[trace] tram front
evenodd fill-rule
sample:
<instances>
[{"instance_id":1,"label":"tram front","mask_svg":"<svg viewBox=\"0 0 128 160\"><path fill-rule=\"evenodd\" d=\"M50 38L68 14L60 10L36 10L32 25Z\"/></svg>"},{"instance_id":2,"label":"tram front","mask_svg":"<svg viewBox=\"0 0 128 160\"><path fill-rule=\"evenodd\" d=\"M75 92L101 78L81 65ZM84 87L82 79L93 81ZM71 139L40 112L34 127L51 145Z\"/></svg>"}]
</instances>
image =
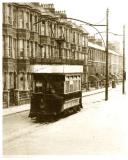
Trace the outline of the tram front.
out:
<instances>
[{"instance_id":1,"label":"tram front","mask_svg":"<svg viewBox=\"0 0 128 160\"><path fill-rule=\"evenodd\" d=\"M78 111L82 106L82 99L81 82L83 70L83 66L81 65L33 65L31 66L32 78L33 78L32 83L31 105L29 116L30 117L36 117L39 121L44 121L48 118L53 117L59 117L71 114Z\"/></svg>"}]
</instances>

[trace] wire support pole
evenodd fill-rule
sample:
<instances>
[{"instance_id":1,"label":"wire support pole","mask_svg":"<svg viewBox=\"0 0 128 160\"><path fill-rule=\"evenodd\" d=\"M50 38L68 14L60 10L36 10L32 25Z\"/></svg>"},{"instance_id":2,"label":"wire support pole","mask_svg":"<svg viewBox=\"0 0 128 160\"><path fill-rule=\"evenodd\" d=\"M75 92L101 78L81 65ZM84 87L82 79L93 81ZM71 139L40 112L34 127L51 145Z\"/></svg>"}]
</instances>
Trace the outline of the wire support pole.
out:
<instances>
[{"instance_id":1,"label":"wire support pole","mask_svg":"<svg viewBox=\"0 0 128 160\"><path fill-rule=\"evenodd\" d=\"M109 31L108 24L109 26L108 21L109 10L107 8L106 15L106 50L105 48L106 54L106 77L105 90L105 99L107 102L108 98L108 87L109 83L108 74L108 29Z\"/></svg>"},{"instance_id":2,"label":"wire support pole","mask_svg":"<svg viewBox=\"0 0 128 160\"><path fill-rule=\"evenodd\" d=\"M125 65L125 24L123 27L123 76L122 89L122 94L125 94L125 82L126 78Z\"/></svg>"}]
</instances>

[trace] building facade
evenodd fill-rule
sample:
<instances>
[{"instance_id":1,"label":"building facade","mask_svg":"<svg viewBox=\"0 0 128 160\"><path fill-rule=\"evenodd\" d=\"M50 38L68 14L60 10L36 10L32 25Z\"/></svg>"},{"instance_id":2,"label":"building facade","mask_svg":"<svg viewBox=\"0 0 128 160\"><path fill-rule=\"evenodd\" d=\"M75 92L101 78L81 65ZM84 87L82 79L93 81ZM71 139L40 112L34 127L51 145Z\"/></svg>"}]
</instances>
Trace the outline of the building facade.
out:
<instances>
[{"instance_id":1,"label":"building facade","mask_svg":"<svg viewBox=\"0 0 128 160\"><path fill-rule=\"evenodd\" d=\"M4 108L15 105L18 105L30 102L30 97L32 85L32 78L30 66L33 64L63 64L72 65L77 63L78 65L82 64L84 67L83 81L87 81L87 55L88 35L86 31L82 27L75 24L65 19L56 20L60 17L66 17L66 13L63 11L56 11L53 4L24 3L3 3L3 104Z\"/></svg>"},{"instance_id":2,"label":"building facade","mask_svg":"<svg viewBox=\"0 0 128 160\"><path fill-rule=\"evenodd\" d=\"M94 35L89 37L87 31L81 26L77 25L71 21L67 20L65 11L56 11L54 5L52 4L26 3L3 3L3 104L4 108L11 106L29 103L30 101L31 92L33 79L31 70L31 66L35 64L40 65L83 65L83 72L82 83L87 84L90 80L90 76L94 76L105 77L106 57L105 48L104 48L100 39L95 39ZM121 68L122 64L121 62L122 58L115 50L114 52L111 47L109 50L109 73L116 75L123 71Z\"/></svg>"},{"instance_id":3,"label":"building facade","mask_svg":"<svg viewBox=\"0 0 128 160\"><path fill-rule=\"evenodd\" d=\"M89 80L92 84L93 82L93 86L97 86L97 82L99 81L100 82L104 80L105 80L106 68L106 55L105 48L102 44L102 41L100 40L96 40L94 36L90 36L88 40L89 40L88 45L88 82ZM110 82L111 82L112 75L114 76L118 76L120 73L121 68L121 64L120 60L121 58L119 52L114 51L109 49L108 52L108 74ZM105 81L104 82L105 84Z\"/></svg>"}]
</instances>

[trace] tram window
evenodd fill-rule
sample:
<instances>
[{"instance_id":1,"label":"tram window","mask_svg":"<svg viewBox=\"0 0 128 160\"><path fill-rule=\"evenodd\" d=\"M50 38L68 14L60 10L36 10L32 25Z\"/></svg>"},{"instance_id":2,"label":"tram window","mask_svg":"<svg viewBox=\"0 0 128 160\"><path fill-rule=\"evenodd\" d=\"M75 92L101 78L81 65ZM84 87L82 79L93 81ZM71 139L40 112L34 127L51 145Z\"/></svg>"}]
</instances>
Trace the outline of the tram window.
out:
<instances>
[{"instance_id":1,"label":"tram window","mask_svg":"<svg viewBox=\"0 0 128 160\"><path fill-rule=\"evenodd\" d=\"M69 91L70 86L69 81L69 77L66 77L65 80L66 81L65 84L65 93L68 93Z\"/></svg>"},{"instance_id":2,"label":"tram window","mask_svg":"<svg viewBox=\"0 0 128 160\"><path fill-rule=\"evenodd\" d=\"M42 82L37 81L35 84L35 92L42 92Z\"/></svg>"},{"instance_id":3,"label":"tram window","mask_svg":"<svg viewBox=\"0 0 128 160\"><path fill-rule=\"evenodd\" d=\"M73 81L74 85L74 86L73 90L76 91L77 89L77 77L75 76Z\"/></svg>"},{"instance_id":4,"label":"tram window","mask_svg":"<svg viewBox=\"0 0 128 160\"><path fill-rule=\"evenodd\" d=\"M50 93L55 93L55 90L52 85L48 82L47 81L46 88L46 93L52 94Z\"/></svg>"},{"instance_id":5,"label":"tram window","mask_svg":"<svg viewBox=\"0 0 128 160\"><path fill-rule=\"evenodd\" d=\"M73 77L70 77L70 92L73 92Z\"/></svg>"},{"instance_id":6,"label":"tram window","mask_svg":"<svg viewBox=\"0 0 128 160\"><path fill-rule=\"evenodd\" d=\"M69 82L70 81L66 81L66 93L70 92L69 91L69 85L70 87Z\"/></svg>"},{"instance_id":7,"label":"tram window","mask_svg":"<svg viewBox=\"0 0 128 160\"><path fill-rule=\"evenodd\" d=\"M51 88L50 90L50 85L47 81L46 86L46 91L47 93L50 92Z\"/></svg>"},{"instance_id":8,"label":"tram window","mask_svg":"<svg viewBox=\"0 0 128 160\"><path fill-rule=\"evenodd\" d=\"M78 76L78 89L81 90L81 83L80 76Z\"/></svg>"}]
</instances>

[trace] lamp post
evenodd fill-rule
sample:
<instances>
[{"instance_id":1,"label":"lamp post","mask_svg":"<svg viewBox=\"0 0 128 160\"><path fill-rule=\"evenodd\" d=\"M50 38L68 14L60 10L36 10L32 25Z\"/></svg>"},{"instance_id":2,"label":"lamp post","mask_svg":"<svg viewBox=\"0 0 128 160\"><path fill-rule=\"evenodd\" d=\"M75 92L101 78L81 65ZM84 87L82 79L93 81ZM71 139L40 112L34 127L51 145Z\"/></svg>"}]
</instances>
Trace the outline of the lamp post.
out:
<instances>
[{"instance_id":1,"label":"lamp post","mask_svg":"<svg viewBox=\"0 0 128 160\"><path fill-rule=\"evenodd\" d=\"M106 50L105 48L106 52L106 77L105 90L105 99L107 102L108 98L108 12L109 12L107 8L106 19Z\"/></svg>"},{"instance_id":2,"label":"lamp post","mask_svg":"<svg viewBox=\"0 0 128 160\"><path fill-rule=\"evenodd\" d=\"M123 26L123 77L122 90L122 94L125 94L125 82L126 78L125 65L125 26Z\"/></svg>"}]
</instances>

